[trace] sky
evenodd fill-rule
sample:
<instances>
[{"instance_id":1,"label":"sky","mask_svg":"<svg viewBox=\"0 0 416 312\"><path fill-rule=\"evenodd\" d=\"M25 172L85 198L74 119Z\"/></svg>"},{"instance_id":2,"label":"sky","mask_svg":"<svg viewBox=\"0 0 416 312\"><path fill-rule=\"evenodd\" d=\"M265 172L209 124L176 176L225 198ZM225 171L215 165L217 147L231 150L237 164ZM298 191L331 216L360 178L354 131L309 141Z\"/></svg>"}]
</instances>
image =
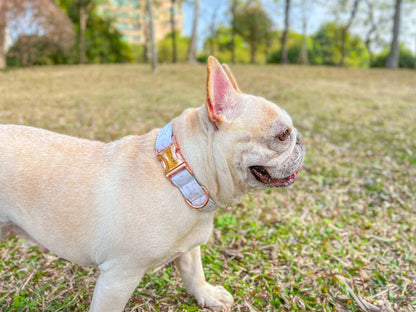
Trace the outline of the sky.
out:
<instances>
[{"instance_id":1,"label":"sky","mask_svg":"<svg viewBox=\"0 0 416 312\"><path fill-rule=\"evenodd\" d=\"M209 34L209 27L214 12L217 11L217 24L229 25L230 18L229 9L230 0L200 0L200 19L198 27L198 48L202 49L204 40ZM304 0L307 5L308 35L312 34L318 30L323 23L341 19L346 20L346 15L338 14L337 18L333 11L336 0L320 1L320 5L317 1ZM404 43L408 48L416 54L416 2L410 3L403 3L402 25L400 35L400 42ZM264 7L274 22L276 29L282 29L284 21L284 1L262 0ZM291 11L290 27L292 31L302 33L302 16L305 12L301 5L299 0L292 0L293 4ZM185 0L183 5L184 19L184 35L188 36L191 34L193 17L194 4L194 0ZM365 18L366 1L361 1L355 24L351 28L351 32L364 38L367 28L358 21ZM382 23L381 39L384 46L388 45L391 39L392 25L391 21ZM386 10L378 17L392 21L393 14L393 10ZM384 47L381 44L374 49L378 52ZM386 0L391 2L393 4L395 0Z\"/></svg>"}]
</instances>

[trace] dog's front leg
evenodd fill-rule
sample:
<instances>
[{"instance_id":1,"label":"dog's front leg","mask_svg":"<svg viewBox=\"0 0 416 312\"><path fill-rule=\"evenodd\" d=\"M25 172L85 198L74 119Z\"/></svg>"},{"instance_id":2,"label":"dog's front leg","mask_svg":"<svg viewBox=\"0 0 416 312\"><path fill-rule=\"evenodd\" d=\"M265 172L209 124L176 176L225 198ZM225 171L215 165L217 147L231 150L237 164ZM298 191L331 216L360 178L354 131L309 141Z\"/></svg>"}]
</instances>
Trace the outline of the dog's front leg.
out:
<instances>
[{"instance_id":1,"label":"dog's front leg","mask_svg":"<svg viewBox=\"0 0 416 312\"><path fill-rule=\"evenodd\" d=\"M100 266L100 274L95 287L92 301L89 312L119 312L123 311L126 304L135 288L139 283L144 273L139 270L129 268L125 266L118 265L114 267L110 267L104 264Z\"/></svg>"},{"instance_id":2,"label":"dog's front leg","mask_svg":"<svg viewBox=\"0 0 416 312\"><path fill-rule=\"evenodd\" d=\"M233 298L230 293L221 286L213 286L206 282L203 270L200 253L200 245L192 249L175 260L175 264L179 270L186 289L188 293L196 297L197 301L201 306L209 308L213 310L218 310L231 306L233 302Z\"/></svg>"}]
</instances>

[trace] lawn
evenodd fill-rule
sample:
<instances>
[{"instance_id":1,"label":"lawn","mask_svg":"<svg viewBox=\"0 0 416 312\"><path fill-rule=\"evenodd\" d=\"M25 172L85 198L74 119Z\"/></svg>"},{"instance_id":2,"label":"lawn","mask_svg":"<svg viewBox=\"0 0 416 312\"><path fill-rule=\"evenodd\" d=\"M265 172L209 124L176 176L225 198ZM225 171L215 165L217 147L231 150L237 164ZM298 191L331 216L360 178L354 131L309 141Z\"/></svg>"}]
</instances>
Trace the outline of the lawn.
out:
<instances>
[{"instance_id":1,"label":"lawn","mask_svg":"<svg viewBox=\"0 0 416 312\"><path fill-rule=\"evenodd\" d=\"M221 208L216 215L214 234L203 250L203 261L207 278L210 282L224 285L235 297L234 311L416 311L416 71L350 69L290 66L238 66L231 68L244 92L263 96L277 103L291 114L295 124L302 134L306 150L305 164L295 184L287 189L271 189L262 193L248 194L240 205ZM0 122L29 125L84 138L110 141L129 134L142 134L156 127L161 127L186 108L199 106L204 102L206 70L202 65L163 65L155 76L144 65L104 65L44 67L0 72ZM72 264L49 253L42 253L39 248L26 246L20 238L12 236L0 245L0 311L84 311L88 308L98 271ZM129 301L126 311L200 311L195 300L186 294L178 274L171 264L159 271L146 275Z\"/></svg>"}]
</instances>

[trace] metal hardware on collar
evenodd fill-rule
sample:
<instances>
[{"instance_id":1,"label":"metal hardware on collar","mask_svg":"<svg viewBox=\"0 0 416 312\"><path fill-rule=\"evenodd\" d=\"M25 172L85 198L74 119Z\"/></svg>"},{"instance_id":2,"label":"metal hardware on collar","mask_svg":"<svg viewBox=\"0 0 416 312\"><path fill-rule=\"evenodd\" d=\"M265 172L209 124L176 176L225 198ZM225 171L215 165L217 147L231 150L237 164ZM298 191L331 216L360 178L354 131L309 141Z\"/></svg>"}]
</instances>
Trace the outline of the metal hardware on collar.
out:
<instances>
[{"instance_id":1,"label":"metal hardware on collar","mask_svg":"<svg viewBox=\"0 0 416 312\"><path fill-rule=\"evenodd\" d=\"M159 131L156 141L156 147L157 159L161 162L165 175L172 184L178 188L184 197L185 203L192 208L202 212L210 212L215 210L219 207L210 197L206 187L199 184L194 176L192 171L182 154L175 138L173 134L172 123L169 123Z\"/></svg>"},{"instance_id":2,"label":"metal hardware on collar","mask_svg":"<svg viewBox=\"0 0 416 312\"><path fill-rule=\"evenodd\" d=\"M173 144L161 151L157 153L157 157L162 164L165 170L165 176L171 181L171 177L181 170L186 169L192 174L193 173L183 156L177 143L175 137L172 137Z\"/></svg>"},{"instance_id":3,"label":"metal hardware on collar","mask_svg":"<svg viewBox=\"0 0 416 312\"><path fill-rule=\"evenodd\" d=\"M206 196L206 200L201 205L197 206L193 205L185 196L185 203L190 207L198 210L204 208L207 204L208 203L210 198L207 190L205 186L201 186L202 190L205 192Z\"/></svg>"}]
</instances>

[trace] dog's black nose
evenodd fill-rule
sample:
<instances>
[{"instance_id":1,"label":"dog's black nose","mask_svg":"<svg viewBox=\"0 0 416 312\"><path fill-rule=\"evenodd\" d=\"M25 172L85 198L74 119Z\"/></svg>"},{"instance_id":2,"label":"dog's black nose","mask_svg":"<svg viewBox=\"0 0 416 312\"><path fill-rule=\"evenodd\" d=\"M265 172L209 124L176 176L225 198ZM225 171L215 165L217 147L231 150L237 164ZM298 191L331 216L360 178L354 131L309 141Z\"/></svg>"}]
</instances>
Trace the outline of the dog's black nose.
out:
<instances>
[{"instance_id":1,"label":"dog's black nose","mask_svg":"<svg viewBox=\"0 0 416 312\"><path fill-rule=\"evenodd\" d=\"M301 138L298 132L296 135L296 144L298 144L298 146L301 142Z\"/></svg>"}]
</instances>

